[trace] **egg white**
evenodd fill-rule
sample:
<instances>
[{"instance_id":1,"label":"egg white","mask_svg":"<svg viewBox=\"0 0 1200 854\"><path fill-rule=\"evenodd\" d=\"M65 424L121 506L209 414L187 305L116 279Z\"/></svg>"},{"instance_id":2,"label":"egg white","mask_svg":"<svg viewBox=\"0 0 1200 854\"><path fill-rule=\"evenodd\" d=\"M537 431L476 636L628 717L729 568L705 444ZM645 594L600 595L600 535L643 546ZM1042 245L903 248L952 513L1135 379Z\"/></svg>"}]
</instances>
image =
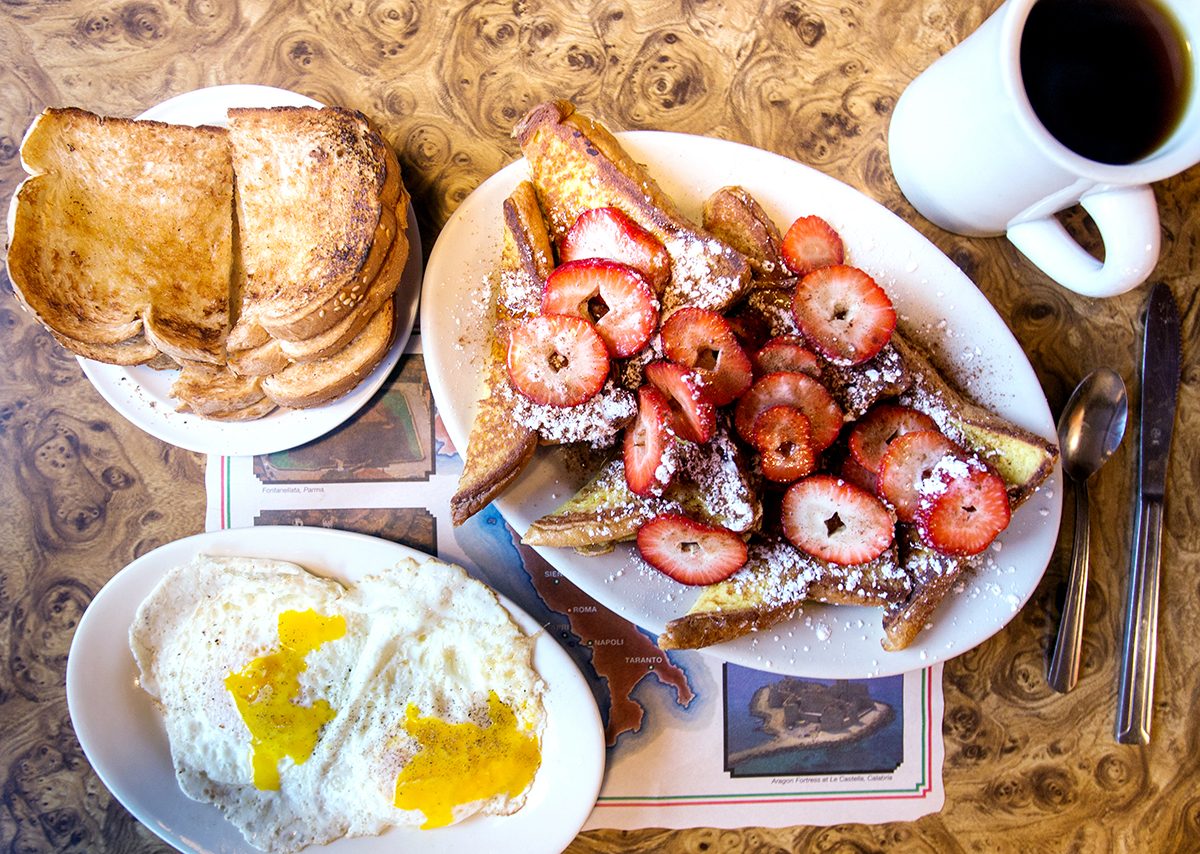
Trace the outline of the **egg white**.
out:
<instances>
[{"instance_id":1,"label":"egg white","mask_svg":"<svg viewBox=\"0 0 1200 854\"><path fill-rule=\"evenodd\" d=\"M420 565L410 560L346 587L283 561L201 556L170 571L140 607L130 630L130 644L140 671L141 685L162 709L178 783L189 797L217 805L250 843L263 850L285 852L347 836L376 835L392 824L416 826L426 820L422 812L397 809L392 803L396 777L418 746L402 727L408 706L415 704L421 716L436 716L445 721L486 723L487 695L493 690L539 738L544 724L543 684L532 665L533 640L523 634L491 591L457 567L431 559ZM320 645L304 659L308 668L299 675L302 706L324 698L337 713L323 728L313 754L301 764L281 760L279 791L255 789L250 761L250 735L223 680L255 658L279 649L278 615L285 610L311 610L326 617L337 613L346 618L346 636ZM455 821L475 813L508 814L520 808L527 793L512 798L502 795L455 808Z\"/></svg>"}]
</instances>

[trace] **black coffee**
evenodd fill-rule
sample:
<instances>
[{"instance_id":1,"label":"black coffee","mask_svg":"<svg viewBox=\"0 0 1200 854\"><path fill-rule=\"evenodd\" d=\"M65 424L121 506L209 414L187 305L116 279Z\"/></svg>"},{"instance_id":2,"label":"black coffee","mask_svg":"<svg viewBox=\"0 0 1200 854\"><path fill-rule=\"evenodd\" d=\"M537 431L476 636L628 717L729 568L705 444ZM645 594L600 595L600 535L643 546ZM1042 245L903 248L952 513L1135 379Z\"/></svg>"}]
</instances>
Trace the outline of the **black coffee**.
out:
<instances>
[{"instance_id":1,"label":"black coffee","mask_svg":"<svg viewBox=\"0 0 1200 854\"><path fill-rule=\"evenodd\" d=\"M1128 164L1150 154L1169 137L1184 113L1192 84L1187 44L1174 16L1152 0L1041 0L1032 7L1021 39L1020 62L1025 89L1035 113L1049 132L1070 149L1091 160L1111 164Z\"/></svg>"}]
</instances>

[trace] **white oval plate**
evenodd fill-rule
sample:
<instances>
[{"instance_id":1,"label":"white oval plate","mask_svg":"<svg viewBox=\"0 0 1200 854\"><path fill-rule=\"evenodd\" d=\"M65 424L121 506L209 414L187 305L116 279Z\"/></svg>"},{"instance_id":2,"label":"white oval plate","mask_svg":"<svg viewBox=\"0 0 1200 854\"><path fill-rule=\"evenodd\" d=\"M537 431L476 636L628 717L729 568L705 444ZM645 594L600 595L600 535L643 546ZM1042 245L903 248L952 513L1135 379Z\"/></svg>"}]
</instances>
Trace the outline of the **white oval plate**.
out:
<instances>
[{"instance_id":1,"label":"white oval plate","mask_svg":"<svg viewBox=\"0 0 1200 854\"><path fill-rule=\"evenodd\" d=\"M820 214L839 231L847 247L847 262L868 270L891 295L905 329L931 350L973 397L1018 424L1053 440L1055 426L1039 382L1018 343L985 297L944 254L903 220L848 185L782 156L729 141L667 132L638 131L617 134L625 148L695 222L700 222L703 200L722 186L740 184L755 197L783 231L798 215ZM803 615L774 629L709 648L707 652L746 666L807 677L840 678L893 674L923 667L969 650L1001 629L1032 595L1052 555L1061 515L1061 475L1057 468L1045 487L1017 511L986 566L946 600L933 622L906 651L884 652L880 609L805 604ZM421 319L424 359L440 414L454 445L463 453L484 385L480 367L486 363L488 278L500 255L502 202L529 172L522 158L483 182L457 209L441 233L429 257L424 280ZM569 549L537 549L557 569L599 602L657 636L672 618L685 614L696 592L638 564L626 546L602 557L582 557ZM558 450L542 448L522 475L495 504L518 533L566 500L583 480Z\"/></svg>"},{"instance_id":2,"label":"white oval plate","mask_svg":"<svg viewBox=\"0 0 1200 854\"><path fill-rule=\"evenodd\" d=\"M83 614L69 652L66 681L69 712L81 747L100 779L131 814L162 839L182 851L260 854L214 806L188 799L175 780L167 736L159 711L138 684L138 670L129 647L128 632L138 607L167 571L201 553L217 556L246 556L292 561L316 573L348 584L409 556L421 563L430 556L382 539L328 529L284 526L223 530L189 537L167 544L130 563L101 589ZM573 840L592 809L599 791L605 760L603 728L592 692L572 660L538 622L501 596L502 604L527 634L537 637L533 664L545 682L546 725L542 747L544 760L524 807L512 816L471 818L453 826L429 830L393 827L380 836L337 840L324 848L332 854L383 854L395 851L448 854L474 850L518 854L557 854Z\"/></svg>"},{"instance_id":3,"label":"white oval plate","mask_svg":"<svg viewBox=\"0 0 1200 854\"><path fill-rule=\"evenodd\" d=\"M219 422L175 410L178 404L168 393L179 372L113 365L77 357L86 375L102 396L130 422L157 438L187 450L216 455L262 455L289 449L320 437L346 421L371 399L403 354L415 320L421 285L422 246L411 201L408 210L409 257L395 297L396 338L390 351L372 373L350 393L322 407L305 410L278 409L262 419L244 422ZM322 106L311 98L287 90L255 85L223 85L189 92L164 101L137 117L177 124L227 126L226 110L231 107L289 106Z\"/></svg>"}]
</instances>

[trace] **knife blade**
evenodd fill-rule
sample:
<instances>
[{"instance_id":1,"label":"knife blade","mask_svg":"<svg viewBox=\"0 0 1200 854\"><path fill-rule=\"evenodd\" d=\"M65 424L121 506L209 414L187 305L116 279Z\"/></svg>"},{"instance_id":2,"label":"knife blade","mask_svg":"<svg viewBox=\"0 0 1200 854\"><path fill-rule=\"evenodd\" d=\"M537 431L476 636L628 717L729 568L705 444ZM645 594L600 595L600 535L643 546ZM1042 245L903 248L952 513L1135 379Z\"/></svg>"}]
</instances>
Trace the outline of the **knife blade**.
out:
<instances>
[{"instance_id":1,"label":"knife blade","mask_svg":"<svg viewBox=\"0 0 1200 854\"><path fill-rule=\"evenodd\" d=\"M1163 517L1169 455L1175 418L1182 363L1181 323L1178 307L1168 286L1159 281L1152 289L1146 312L1143 352L1137 507L1134 520L1116 732L1117 743L1149 744L1156 652L1158 599L1162 548Z\"/></svg>"}]
</instances>

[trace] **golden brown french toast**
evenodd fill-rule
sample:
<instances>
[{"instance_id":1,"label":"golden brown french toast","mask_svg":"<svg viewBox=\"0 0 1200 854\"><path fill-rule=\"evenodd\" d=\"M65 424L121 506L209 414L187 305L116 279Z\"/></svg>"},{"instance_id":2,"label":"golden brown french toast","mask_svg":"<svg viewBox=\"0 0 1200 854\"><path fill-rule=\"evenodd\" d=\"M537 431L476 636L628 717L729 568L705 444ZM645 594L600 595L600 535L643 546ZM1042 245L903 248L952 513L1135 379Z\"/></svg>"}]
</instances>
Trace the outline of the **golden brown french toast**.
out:
<instances>
[{"instance_id":1,"label":"golden brown french toast","mask_svg":"<svg viewBox=\"0 0 1200 854\"><path fill-rule=\"evenodd\" d=\"M86 357L105 356L126 365L149 362L161 351L174 358L214 364L224 363L224 338L229 322L233 177L226 131L218 128L196 128L96 116L80 109L46 109L29 129L22 146L22 160L30 175L15 192L9 211L8 271L16 293L25 305L65 346Z\"/></svg>"},{"instance_id":2,"label":"golden brown french toast","mask_svg":"<svg viewBox=\"0 0 1200 854\"><path fill-rule=\"evenodd\" d=\"M634 161L606 128L580 113L566 100L553 100L534 107L518 123L512 133L519 141L555 241L560 241L580 214L588 209L616 207L662 242L671 258L671 278L660 297L664 313L687 304L722 311L737 301L750 285L750 267L743 254L691 223L639 164Z\"/></svg>"},{"instance_id":3,"label":"golden brown french toast","mask_svg":"<svg viewBox=\"0 0 1200 854\"><path fill-rule=\"evenodd\" d=\"M784 262L781 247L782 236L778 228L754 197L741 186L728 186L719 189L704 201L702 223L705 230L720 238L743 254L751 266L755 287L780 287L781 283L792 277Z\"/></svg>"},{"instance_id":4,"label":"golden brown french toast","mask_svg":"<svg viewBox=\"0 0 1200 854\"><path fill-rule=\"evenodd\" d=\"M486 379L488 394L480 401L464 455L464 467L451 503L452 522L457 526L484 508L507 488L529 463L539 443L537 430L514 418L512 394L503 392L509 384L505 363L508 326L518 319L536 314L540 309L542 286L555 264L548 232L532 184L522 181L503 204L502 252L498 270L493 281L495 317Z\"/></svg>"}]
</instances>

